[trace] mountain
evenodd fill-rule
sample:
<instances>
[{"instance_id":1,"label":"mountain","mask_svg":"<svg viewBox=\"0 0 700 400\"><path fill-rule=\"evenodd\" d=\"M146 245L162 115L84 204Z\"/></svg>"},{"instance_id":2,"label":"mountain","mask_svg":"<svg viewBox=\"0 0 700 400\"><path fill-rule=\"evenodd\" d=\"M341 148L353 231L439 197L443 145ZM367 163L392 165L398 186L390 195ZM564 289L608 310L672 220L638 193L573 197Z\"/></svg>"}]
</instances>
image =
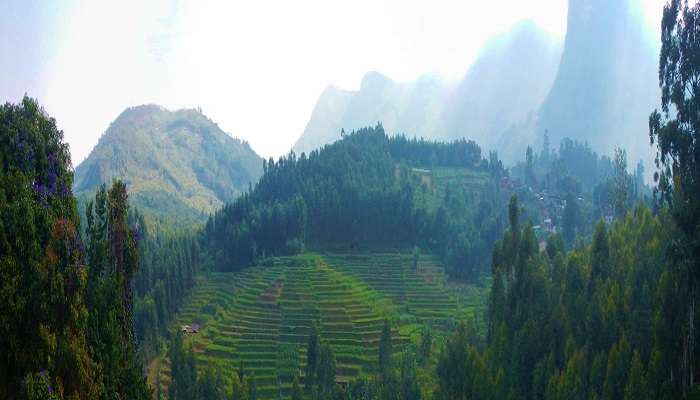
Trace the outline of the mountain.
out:
<instances>
[{"instance_id":1,"label":"mountain","mask_svg":"<svg viewBox=\"0 0 700 400\"><path fill-rule=\"evenodd\" d=\"M391 132L424 133L430 132L436 123L447 93L445 84L438 77L426 75L413 82L399 84L378 72L372 71L364 76L358 91L349 91L330 86L322 93L302 134L292 149L297 153L309 152L326 144L331 143L340 138L342 129L350 131L381 122L386 130Z\"/></svg>"},{"instance_id":2,"label":"mountain","mask_svg":"<svg viewBox=\"0 0 700 400\"><path fill-rule=\"evenodd\" d=\"M586 141L596 150L610 153L614 146L624 146L634 158L650 158L651 151L648 144L648 116L659 100L658 78L658 45L649 37L636 5L630 0L569 0L567 33L560 64L553 86L540 110L535 134L541 137L543 130L548 130L553 143L557 143L564 137Z\"/></svg>"},{"instance_id":3,"label":"mountain","mask_svg":"<svg viewBox=\"0 0 700 400\"><path fill-rule=\"evenodd\" d=\"M109 127L90 154L75 170L74 191L77 195L92 194L98 186L118 178L126 182L130 196L130 202L142 211L161 220L175 220L182 223L203 222L207 214L215 211L224 203L232 201L262 174L262 159L252 149L247 142L231 137L198 110L188 109L171 111L156 105L145 105L126 109Z\"/></svg>"},{"instance_id":4,"label":"mountain","mask_svg":"<svg viewBox=\"0 0 700 400\"><path fill-rule=\"evenodd\" d=\"M652 158L648 138L647 116L658 104L659 95L657 71L659 45L646 28L640 9L634 0L569 0L567 30L563 46L531 22L522 22L511 30L490 40L459 83L453 86L433 77L426 77L410 83L397 83L377 73L367 73L358 92L329 88L321 96L308 124L294 148L297 153L317 148L339 138L341 128L347 131L382 122L387 131L431 139L450 140L465 138L476 141L485 149L497 149L502 159L508 163L521 159L527 145L540 145L546 130L555 148L566 137L589 144L596 151L609 155L614 147L627 148L629 160L641 159L650 164Z\"/></svg>"},{"instance_id":5,"label":"mountain","mask_svg":"<svg viewBox=\"0 0 700 400\"><path fill-rule=\"evenodd\" d=\"M561 52L561 44L550 37L533 23L525 20L511 31L491 39L450 97L443 116L443 129L450 139L465 137L476 141L485 148L493 148L497 140L510 125L524 121L534 115L551 88L557 69Z\"/></svg>"},{"instance_id":6,"label":"mountain","mask_svg":"<svg viewBox=\"0 0 700 400\"><path fill-rule=\"evenodd\" d=\"M561 52L561 45L532 23L523 22L510 31L489 41L462 80L456 84L445 82L434 75L424 75L413 82L397 83L377 72L369 72L364 76L359 91L347 91L331 86L324 91L317 103L306 127L293 149L297 153L309 151L339 139L341 129L349 131L380 122L388 132L404 133L409 136L446 140L461 138L475 139L487 146L512 124L517 123L536 111L546 96L553 81Z\"/></svg>"}]
</instances>

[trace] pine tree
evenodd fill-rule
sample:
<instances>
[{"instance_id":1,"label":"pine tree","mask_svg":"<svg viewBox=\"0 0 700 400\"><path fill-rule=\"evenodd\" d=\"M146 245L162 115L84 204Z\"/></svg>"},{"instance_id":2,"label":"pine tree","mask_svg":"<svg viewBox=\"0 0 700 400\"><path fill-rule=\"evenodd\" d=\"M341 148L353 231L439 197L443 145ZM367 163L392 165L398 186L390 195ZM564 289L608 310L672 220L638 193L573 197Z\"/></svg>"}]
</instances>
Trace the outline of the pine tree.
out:
<instances>
[{"instance_id":1,"label":"pine tree","mask_svg":"<svg viewBox=\"0 0 700 400\"><path fill-rule=\"evenodd\" d=\"M300 387L299 382L298 376L295 376L292 385L291 396L291 400L302 400L302 392Z\"/></svg>"},{"instance_id":2,"label":"pine tree","mask_svg":"<svg viewBox=\"0 0 700 400\"><path fill-rule=\"evenodd\" d=\"M318 332L315 322L314 324L313 322L307 343L307 355L305 377L305 389L307 393L310 393L314 386L318 368L319 350L320 344Z\"/></svg>"},{"instance_id":3,"label":"pine tree","mask_svg":"<svg viewBox=\"0 0 700 400\"><path fill-rule=\"evenodd\" d=\"M392 345L391 327L388 319L385 319L380 338L378 353L378 359L380 372L383 374L387 374L391 369Z\"/></svg>"}]
</instances>

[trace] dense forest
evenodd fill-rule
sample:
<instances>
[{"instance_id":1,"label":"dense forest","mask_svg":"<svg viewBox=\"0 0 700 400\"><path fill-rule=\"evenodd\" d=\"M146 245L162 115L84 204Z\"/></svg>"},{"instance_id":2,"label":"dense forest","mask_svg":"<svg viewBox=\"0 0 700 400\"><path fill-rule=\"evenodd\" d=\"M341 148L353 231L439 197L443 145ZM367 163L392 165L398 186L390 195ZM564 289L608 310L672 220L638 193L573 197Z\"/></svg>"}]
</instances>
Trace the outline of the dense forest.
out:
<instances>
[{"instance_id":1,"label":"dense forest","mask_svg":"<svg viewBox=\"0 0 700 400\"><path fill-rule=\"evenodd\" d=\"M443 257L455 278L476 279L484 272L490 251L503 226L499 204L506 204L497 178L506 174L495 154L489 160L482 158L480 149L475 143L463 140L450 143L431 142L407 138L403 136L388 137L379 124L374 128L366 128L343 136L342 140L299 157L293 153L276 161L265 161L263 175L254 188L216 213L206 224L202 238L202 248L208 255L209 268L225 271L237 270L267 256L293 254L309 249L338 246L361 247L419 247L435 251ZM457 167L481 172L489 178L481 190L468 190L457 185L449 188L444 193L431 191L412 170L418 168Z\"/></svg>"}]
</instances>

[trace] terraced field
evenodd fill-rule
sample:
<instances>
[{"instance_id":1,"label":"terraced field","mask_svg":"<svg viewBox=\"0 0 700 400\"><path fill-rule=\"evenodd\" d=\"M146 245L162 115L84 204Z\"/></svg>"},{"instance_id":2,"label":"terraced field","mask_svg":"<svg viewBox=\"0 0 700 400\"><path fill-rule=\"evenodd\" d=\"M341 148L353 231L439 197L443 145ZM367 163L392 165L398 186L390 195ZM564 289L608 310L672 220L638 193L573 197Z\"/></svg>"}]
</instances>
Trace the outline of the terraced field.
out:
<instances>
[{"instance_id":1,"label":"terraced field","mask_svg":"<svg viewBox=\"0 0 700 400\"><path fill-rule=\"evenodd\" d=\"M378 346L384 318L392 319L394 349L399 352L425 324L445 333L459 320L478 313L483 309L483 294L478 294L470 303L446 285L442 268L434 257L422 256L415 269L412 256L400 253L347 254L328 253L275 259L270 265L254 267L240 273L213 273L201 278L190 300L178 316L178 326L197 322L203 325L202 331L191 337L200 369L214 363L231 372L242 365L247 374L253 374L260 398L275 398L288 395L293 377L304 370L306 343L313 323L319 327L321 340L332 345L337 361L337 381L342 383L372 372L377 362ZM160 371L161 384L166 387L169 379L166 359Z\"/></svg>"}]
</instances>

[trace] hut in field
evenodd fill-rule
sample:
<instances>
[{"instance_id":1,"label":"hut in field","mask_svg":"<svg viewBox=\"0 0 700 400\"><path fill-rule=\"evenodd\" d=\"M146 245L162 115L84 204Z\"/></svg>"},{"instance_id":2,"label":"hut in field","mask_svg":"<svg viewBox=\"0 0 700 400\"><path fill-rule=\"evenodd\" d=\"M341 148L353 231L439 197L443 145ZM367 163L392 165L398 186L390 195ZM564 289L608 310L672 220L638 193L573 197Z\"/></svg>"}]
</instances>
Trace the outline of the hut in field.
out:
<instances>
[{"instance_id":1,"label":"hut in field","mask_svg":"<svg viewBox=\"0 0 700 400\"><path fill-rule=\"evenodd\" d=\"M193 324L191 325L184 325L181 327L181 331L185 334L197 334L200 330L200 325L198 324Z\"/></svg>"}]
</instances>

